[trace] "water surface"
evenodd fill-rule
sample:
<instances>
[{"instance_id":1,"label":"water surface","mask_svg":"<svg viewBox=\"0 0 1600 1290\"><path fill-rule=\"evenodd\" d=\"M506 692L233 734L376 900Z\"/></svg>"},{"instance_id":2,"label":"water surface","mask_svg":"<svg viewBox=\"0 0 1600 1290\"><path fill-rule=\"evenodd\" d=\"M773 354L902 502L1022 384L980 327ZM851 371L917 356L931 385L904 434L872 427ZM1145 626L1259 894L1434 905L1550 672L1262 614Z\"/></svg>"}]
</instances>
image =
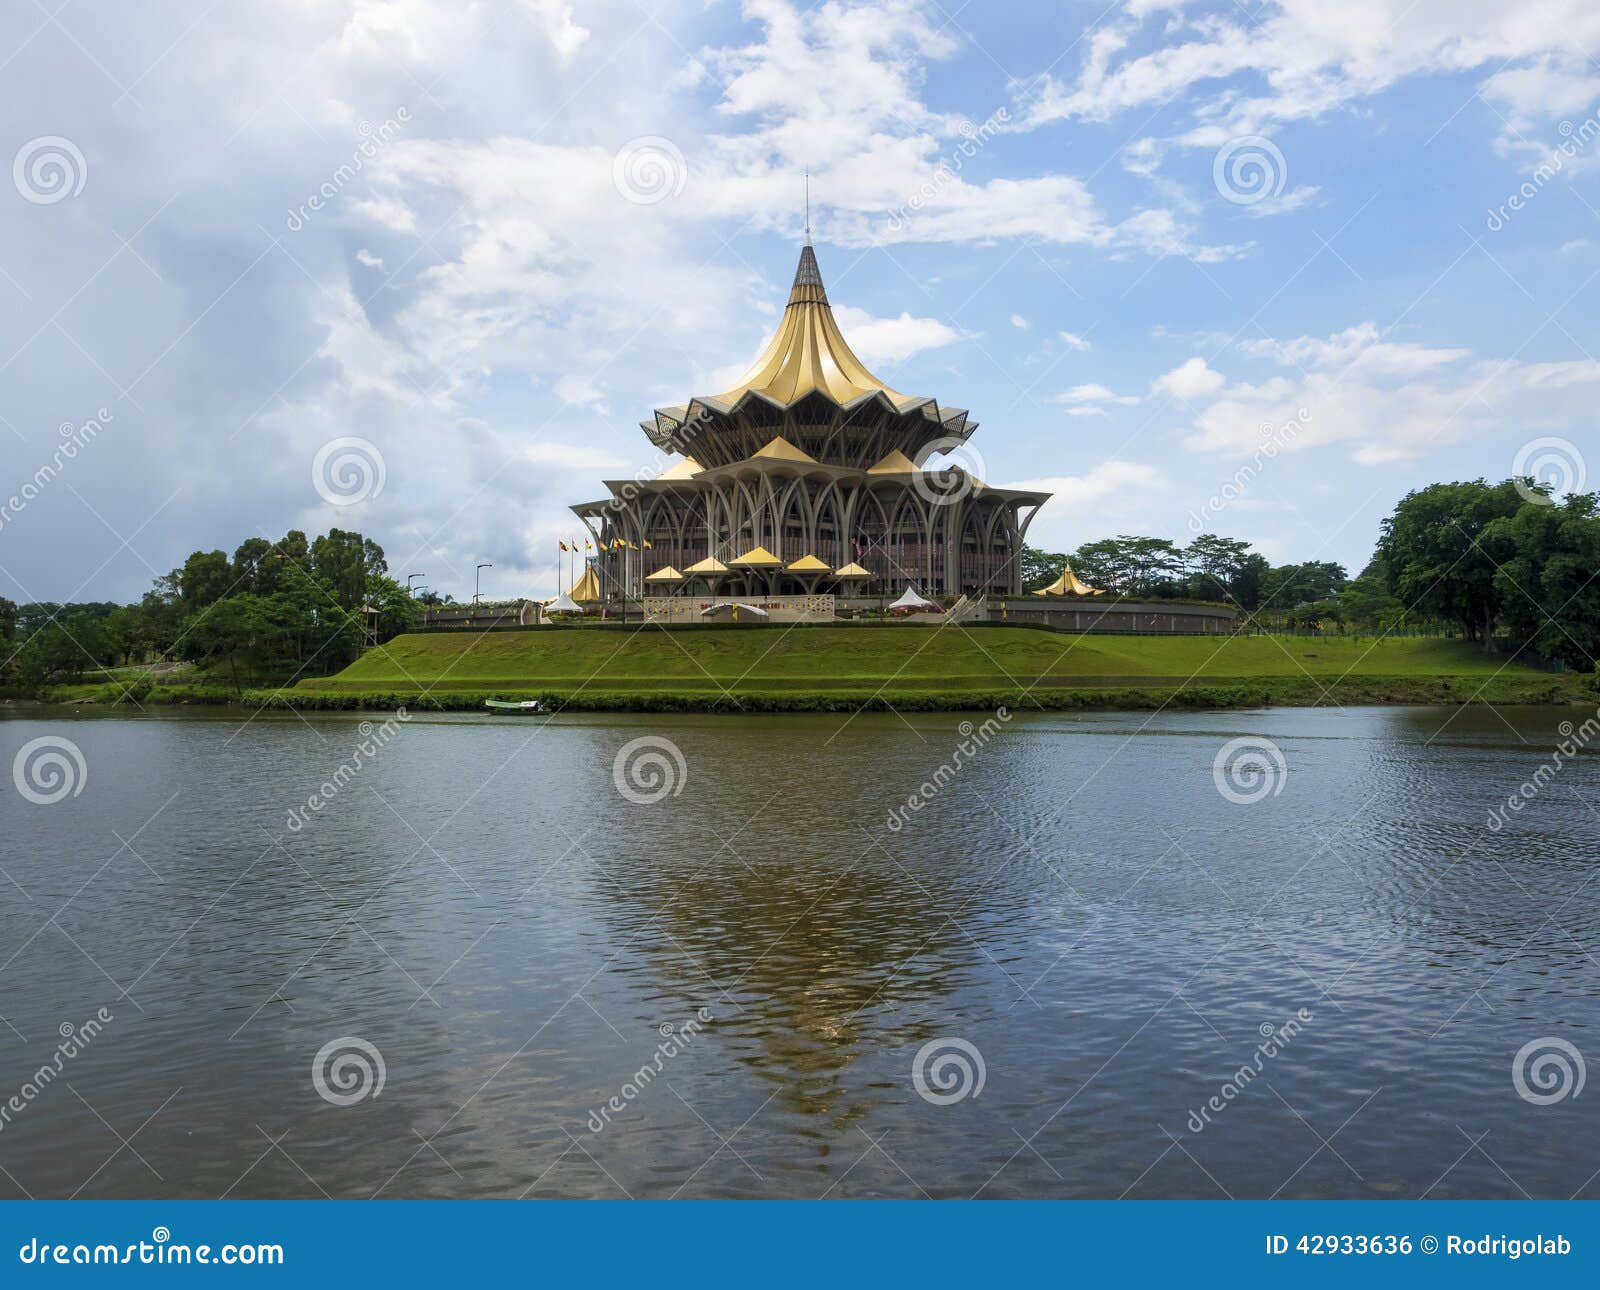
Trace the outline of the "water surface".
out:
<instances>
[{"instance_id":1,"label":"water surface","mask_svg":"<svg viewBox=\"0 0 1600 1290\"><path fill-rule=\"evenodd\" d=\"M0 780L0 1103L56 1057L62 1030L106 1009L113 1019L0 1124L0 1196L654 1196L1320 1197L1594 1195L1593 1094L1535 1106L1513 1084L1513 1058L1530 1040L1557 1038L1599 1057L1595 885L1600 858L1600 760L1585 753L1561 769L1496 833L1488 813L1549 760L1567 713L1552 709L1389 709L1017 716L952 771L961 717L416 716L353 771L364 719L173 710L107 716L16 706L0 710L0 769L40 736L68 738L84 757L82 792L39 806ZM1281 789L1247 805L1226 800L1212 774L1217 751L1240 736L1269 739L1284 755ZM382 1054L382 1093L335 1106L313 1086L313 1059L329 1042L354 1036ZM612 778L618 751L636 739L670 740L684 758L675 796L630 802ZM981 1057L983 1088L946 1104L918 1093L912 1065L927 1044ZM1264 1030L1303 1016L1275 1056L1257 1057ZM897 831L888 814L927 781L934 791Z\"/></svg>"}]
</instances>

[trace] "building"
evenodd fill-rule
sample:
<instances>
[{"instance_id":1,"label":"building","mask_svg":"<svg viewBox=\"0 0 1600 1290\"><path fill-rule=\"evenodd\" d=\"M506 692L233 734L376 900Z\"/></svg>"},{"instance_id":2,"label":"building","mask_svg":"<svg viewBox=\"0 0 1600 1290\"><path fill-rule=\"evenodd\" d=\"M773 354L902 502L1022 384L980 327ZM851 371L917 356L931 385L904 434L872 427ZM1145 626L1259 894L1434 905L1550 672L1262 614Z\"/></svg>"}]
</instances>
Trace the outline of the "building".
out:
<instances>
[{"instance_id":1,"label":"building","mask_svg":"<svg viewBox=\"0 0 1600 1290\"><path fill-rule=\"evenodd\" d=\"M651 479L604 481L610 496L572 507L595 535L597 590L608 601L685 593L751 597L816 596L893 597L910 586L932 597L1020 594L1022 545L1030 522L1049 494L991 486L959 468L928 472L919 468L932 454L957 452L977 428L967 411L896 391L868 371L849 347L834 318L808 237L778 332L745 377L729 390L658 410L641 428L668 465Z\"/></svg>"}]
</instances>

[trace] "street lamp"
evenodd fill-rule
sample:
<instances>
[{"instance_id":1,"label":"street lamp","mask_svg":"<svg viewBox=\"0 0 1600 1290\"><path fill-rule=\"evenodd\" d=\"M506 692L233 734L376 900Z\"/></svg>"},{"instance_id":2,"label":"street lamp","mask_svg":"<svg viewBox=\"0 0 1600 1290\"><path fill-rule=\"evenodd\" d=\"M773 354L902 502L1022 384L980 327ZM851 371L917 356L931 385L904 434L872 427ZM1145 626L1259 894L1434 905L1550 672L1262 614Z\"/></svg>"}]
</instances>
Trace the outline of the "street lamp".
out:
<instances>
[{"instance_id":1,"label":"street lamp","mask_svg":"<svg viewBox=\"0 0 1600 1290\"><path fill-rule=\"evenodd\" d=\"M480 598L481 576L481 570L485 568L490 568L494 567L492 563L481 563L476 566L475 577L475 585L474 604L477 604Z\"/></svg>"},{"instance_id":2,"label":"street lamp","mask_svg":"<svg viewBox=\"0 0 1600 1290\"><path fill-rule=\"evenodd\" d=\"M428 576L424 573L414 573L407 576L407 587L408 595L412 595L412 586L413 580L421 577Z\"/></svg>"}]
</instances>

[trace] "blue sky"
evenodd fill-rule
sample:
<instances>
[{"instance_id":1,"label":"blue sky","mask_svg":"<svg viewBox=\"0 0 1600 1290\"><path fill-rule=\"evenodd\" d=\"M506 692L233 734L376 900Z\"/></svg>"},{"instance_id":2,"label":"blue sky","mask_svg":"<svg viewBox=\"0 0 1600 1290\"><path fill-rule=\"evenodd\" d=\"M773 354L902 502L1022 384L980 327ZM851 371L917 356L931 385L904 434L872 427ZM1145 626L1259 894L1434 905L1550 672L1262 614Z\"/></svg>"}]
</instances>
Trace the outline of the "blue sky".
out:
<instances>
[{"instance_id":1,"label":"blue sky","mask_svg":"<svg viewBox=\"0 0 1600 1290\"><path fill-rule=\"evenodd\" d=\"M1407 489L1438 479L1509 475L1519 457L1571 485L1598 459L1595 279L1600 272L1600 10L1582 3L1130 4L567 4L554 0L314 0L64 7L8 6L0 17L0 96L13 184L0 190L0 593L13 599L132 598L189 552L298 528L356 527L383 543L395 570L462 597L480 560L496 594L551 593L556 539L580 531L565 506L600 494L599 482L662 469L636 424L654 406L723 387L758 350L782 306L801 236L801 171L810 168L817 254L847 337L897 389L970 408L981 423L970 463L988 480L1053 488L1031 537L1054 550L1123 531L1187 539L1197 526L1253 542L1275 560L1326 558L1361 567L1386 512Z\"/></svg>"}]
</instances>

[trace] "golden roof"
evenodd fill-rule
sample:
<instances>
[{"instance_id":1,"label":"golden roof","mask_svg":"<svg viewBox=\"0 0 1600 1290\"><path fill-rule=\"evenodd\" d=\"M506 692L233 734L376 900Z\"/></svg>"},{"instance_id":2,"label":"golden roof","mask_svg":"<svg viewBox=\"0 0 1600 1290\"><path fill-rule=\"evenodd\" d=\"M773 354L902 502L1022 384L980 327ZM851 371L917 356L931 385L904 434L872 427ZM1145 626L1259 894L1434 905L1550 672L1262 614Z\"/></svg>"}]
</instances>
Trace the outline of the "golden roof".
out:
<instances>
[{"instance_id":1,"label":"golden roof","mask_svg":"<svg viewBox=\"0 0 1600 1290\"><path fill-rule=\"evenodd\" d=\"M872 578L873 574L854 561L834 571L836 577L843 579L860 578Z\"/></svg>"},{"instance_id":2,"label":"golden roof","mask_svg":"<svg viewBox=\"0 0 1600 1290\"><path fill-rule=\"evenodd\" d=\"M666 582L670 581L674 582L683 580L685 575L669 564L644 577L644 581L648 582L657 581Z\"/></svg>"},{"instance_id":3,"label":"golden roof","mask_svg":"<svg viewBox=\"0 0 1600 1290\"><path fill-rule=\"evenodd\" d=\"M790 563L786 567L787 571L799 573L826 573L830 572L829 566L810 553Z\"/></svg>"},{"instance_id":4,"label":"golden roof","mask_svg":"<svg viewBox=\"0 0 1600 1290\"><path fill-rule=\"evenodd\" d=\"M902 451L894 449L869 468L867 474L896 474L917 473L917 467Z\"/></svg>"},{"instance_id":5,"label":"golden roof","mask_svg":"<svg viewBox=\"0 0 1600 1290\"><path fill-rule=\"evenodd\" d=\"M1036 591L1032 594L1039 596L1064 595L1099 595L1106 594L1104 590L1090 587L1079 579L1068 564L1058 579L1048 587Z\"/></svg>"},{"instance_id":6,"label":"golden roof","mask_svg":"<svg viewBox=\"0 0 1600 1290\"><path fill-rule=\"evenodd\" d=\"M754 454L755 457L773 458L815 464L817 460L781 436L776 436Z\"/></svg>"},{"instance_id":7,"label":"golden roof","mask_svg":"<svg viewBox=\"0 0 1600 1290\"><path fill-rule=\"evenodd\" d=\"M682 480L691 479L705 469L695 458L687 457L667 468L654 478L661 480Z\"/></svg>"},{"instance_id":8,"label":"golden roof","mask_svg":"<svg viewBox=\"0 0 1600 1290\"><path fill-rule=\"evenodd\" d=\"M878 394L886 396L899 411L929 401L897 392L870 372L849 347L833 317L812 246L808 244L802 250L788 303L777 331L754 365L736 385L714 397L716 402L731 406L746 394L755 393L786 407L813 391L821 391L842 405Z\"/></svg>"},{"instance_id":9,"label":"golden roof","mask_svg":"<svg viewBox=\"0 0 1600 1290\"><path fill-rule=\"evenodd\" d=\"M588 566L580 579L566 594L575 602L596 601L602 599L599 584L593 568Z\"/></svg>"},{"instance_id":10,"label":"golden roof","mask_svg":"<svg viewBox=\"0 0 1600 1290\"><path fill-rule=\"evenodd\" d=\"M690 566L683 572L687 575L726 574L729 570L728 566L714 557L709 556Z\"/></svg>"},{"instance_id":11,"label":"golden roof","mask_svg":"<svg viewBox=\"0 0 1600 1290\"><path fill-rule=\"evenodd\" d=\"M783 563L781 559L773 554L764 547L758 545L730 561L730 565L756 568L761 567L781 567Z\"/></svg>"}]
</instances>

